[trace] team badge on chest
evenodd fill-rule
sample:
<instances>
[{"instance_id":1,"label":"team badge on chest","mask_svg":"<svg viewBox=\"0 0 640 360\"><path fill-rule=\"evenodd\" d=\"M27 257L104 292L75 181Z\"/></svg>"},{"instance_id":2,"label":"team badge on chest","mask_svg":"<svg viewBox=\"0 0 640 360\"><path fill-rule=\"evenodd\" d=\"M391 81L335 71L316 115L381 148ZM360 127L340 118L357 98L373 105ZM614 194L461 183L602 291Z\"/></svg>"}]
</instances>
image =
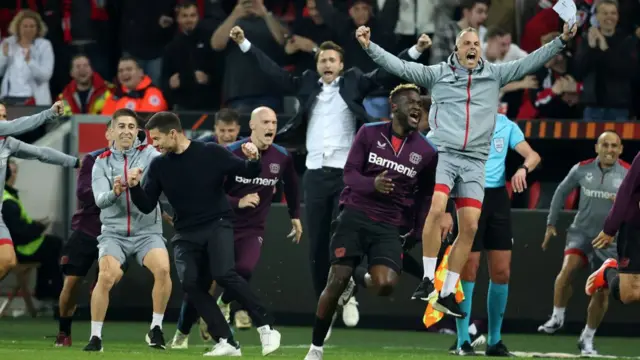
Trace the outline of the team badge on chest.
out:
<instances>
[{"instance_id":1,"label":"team badge on chest","mask_svg":"<svg viewBox=\"0 0 640 360\"><path fill-rule=\"evenodd\" d=\"M273 174L278 174L280 170L280 165L276 163L271 163L269 166L270 172Z\"/></svg>"},{"instance_id":2,"label":"team badge on chest","mask_svg":"<svg viewBox=\"0 0 640 360\"><path fill-rule=\"evenodd\" d=\"M420 163L422 159L422 156L414 152L411 152L409 156L409 160L412 164L416 165Z\"/></svg>"}]
</instances>

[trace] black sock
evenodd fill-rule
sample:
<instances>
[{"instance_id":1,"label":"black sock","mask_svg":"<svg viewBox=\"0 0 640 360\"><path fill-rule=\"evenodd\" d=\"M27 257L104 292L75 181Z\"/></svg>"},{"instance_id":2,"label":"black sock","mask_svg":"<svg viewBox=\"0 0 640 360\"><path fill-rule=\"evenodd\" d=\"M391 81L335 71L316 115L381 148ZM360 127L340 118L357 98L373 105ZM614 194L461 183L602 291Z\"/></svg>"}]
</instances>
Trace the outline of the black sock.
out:
<instances>
[{"instance_id":1,"label":"black sock","mask_svg":"<svg viewBox=\"0 0 640 360\"><path fill-rule=\"evenodd\" d=\"M615 268L611 267L604 270L604 277L609 287L611 287L611 285L614 279L618 277L618 270Z\"/></svg>"},{"instance_id":2,"label":"black sock","mask_svg":"<svg viewBox=\"0 0 640 360\"><path fill-rule=\"evenodd\" d=\"M312 338L312 344L315 346L322 347L327 333L331 325L332 320L332 316L328 316L324 319L321 319L316 316L313 329Z\"/></svg>"},{"instance_id":3,"label":"black sock","mask_svg":"<svg viewBox=\"0 0 640 360\"><path fill-rule=\"evenodd\" d=\"M611 294L615 300L617 300L621 302L620 293L620 283L619 278L617 275L616 277L612 279L609 283L609 287Z\"/></svg>"},{"instance_id":4,"label":"black sock","mask_svg":"<svg viewBox=\"0 0 640 360\"><path fill-rule=\"evenodd\" d=\"M71 334L72 317L60 317L59 320L59 332L65 333L68 336L72 335Z\"/></svg>"},{"instance_id":5,"label":"black sock","mask_svg":"<svg viewBox=\"0 0 640 360\"><path fill-rule=\"evenodd\" d=\"M368 271L367 268L361 266L357 266L359 267L356 267L353 273L353 277L356 284L360 287L366 288L367 287L365 279L365 277Z\"/></svg>"}]
</instances>

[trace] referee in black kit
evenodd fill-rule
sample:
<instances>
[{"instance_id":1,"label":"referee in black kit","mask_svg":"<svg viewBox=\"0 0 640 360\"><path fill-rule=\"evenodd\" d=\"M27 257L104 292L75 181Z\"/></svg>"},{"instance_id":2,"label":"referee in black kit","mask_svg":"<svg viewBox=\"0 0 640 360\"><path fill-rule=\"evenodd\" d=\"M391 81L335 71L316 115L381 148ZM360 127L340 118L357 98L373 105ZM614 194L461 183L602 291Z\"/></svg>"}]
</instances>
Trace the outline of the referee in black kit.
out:
<instances>
[{"instance_id":1,"label":"referee in black kit","mask_svg":"<svg viewBox=\"0 0 640 360\"><path fill-rule=\"evenodd\" d=\"M240 356L241 352L224 317L213 298L208 292L212 279L224 287L249 313L260 335L263 355L268 355L280 347L281 334L272 328L273 319L250 288L248 283L235 272L233 227L230 221L232 213L223 188L223 182L226 176L238 175L247 178L255 178L260 174L261 168L258 149L251 143L242 144L242 150L249 161L241 159L217 144L192 141L185 136L178 116L170 112L159 112L151 117L146 125L154 144L163 154L152 161L147 169L133 168L127 174L127 181L133 202L143 213L153 212L160 196L163 191L175 212L174 223L176 234L172 240L175 263L182 286L207 324L210 333L217 343L207 356Z\"/></svg>"}]
</instances>

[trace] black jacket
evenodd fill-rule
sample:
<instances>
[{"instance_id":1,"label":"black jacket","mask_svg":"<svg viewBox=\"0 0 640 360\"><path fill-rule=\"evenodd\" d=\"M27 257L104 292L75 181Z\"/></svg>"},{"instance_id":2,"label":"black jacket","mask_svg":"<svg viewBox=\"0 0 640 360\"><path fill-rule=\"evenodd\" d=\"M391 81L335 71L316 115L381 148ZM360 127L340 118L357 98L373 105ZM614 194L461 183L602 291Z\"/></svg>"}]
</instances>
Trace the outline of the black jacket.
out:
<instances>
[{"instance_id":1,"label":"black jacket","mask_svg":"<svg viewBox=\"0 0 640 360\"><path fill-rule=\"evenodd\" d=\"M219 108L220 100L221 74L223 74L223 63L210 46L209 41L215 27L201 20L193 32L187 34L183 32L177 34L165 49L163 60L162 81L162 89L169 102L180 106L180 108L195 110ZM204 85L198 84L195 79L195 70L201 70L208 75L208 84ZM180 87L174 90L169 87L169 78L176 73L180 75Z\"/></svg>"},{"instance_id":2,"label":"black jacket","mask_svg":"<svg viewBox=\"0 0 640 360\"><path fill-rule=\"evenodd\" d=\"M576 81L583 81L583 91L581 95L581 102L586 106L629 109L632 102L632 84L637 84L638 74L638 67L637 40L635 36L628 36L618 31L611 37L607 38L608 47L607 51L602 51L599 47L591 48L585 38L581 43L576 58L575 75Z\"/></svg>"},{"instance_id":3,"label":"black jacket","mask_svg":"<svg viewBox=\"0 0 640 360\"><path fill-rule=\"evenodd\" d=\"M42 235L46 227L35 221L30 224L22 219L20 207L15 201L8 200L2 202L2 217L11 235L14 245L25 245L38 238ZM18 198L18 191L9 185L5 185L5 189L15 197Z\"/></svg>"},{"instance_id":4,"label":"black jacket","mask_svg":"<svg viewBox=\"0 0 640 360\"><path fill-rule=\"evenodd\" d=\"M296 76L281 68L258 48L253 43L247 55L253 57L257 66L284 94L295 95L300 103L300 110L278 131L277 138L278 142L290 145L297 145L304 144L309 112L322 88L319 82L320 77L317 72L310 70L305 71L301 76ZM400 83L400 79L381 69L377 69L368 73L364 73L358 68L354 67L345 71L341 76L339 83L340 88L339 92L349 109L355 116L358 128L365 122L380 121L368 115L362 104L363 100L367 95L383 86L387 88L391 88ZM413 61L408 54L407 49L398 56L404 60Z\"/></svg>"}]
</instances>

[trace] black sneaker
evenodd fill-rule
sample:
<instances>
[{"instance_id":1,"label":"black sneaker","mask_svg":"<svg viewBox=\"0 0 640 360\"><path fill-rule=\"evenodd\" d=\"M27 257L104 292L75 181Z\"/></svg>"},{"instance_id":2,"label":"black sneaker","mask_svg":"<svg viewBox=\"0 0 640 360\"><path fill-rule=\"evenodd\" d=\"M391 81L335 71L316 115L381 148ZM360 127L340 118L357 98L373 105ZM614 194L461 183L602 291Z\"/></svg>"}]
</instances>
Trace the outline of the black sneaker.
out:
<instances>
[{"instance_id":1,"label":"black sneaker","mask_svg":"<svg viewBox=\"0 0 640 360\"><path fill-rule=\"evenodd\" d=\"M92 336L90 339L89 343L84 347L83 351L99 352L103 352L102 342L101 338L100 338L96 336Z\"/></svg>"},{"instance_id":2,"label":"black sneaker","mask_svg":"<svg viewBox=\"0 0 640 360\"><path fill-rule=\"evenodd\" d=\"M148 345L153 348L165 350L166 346L162 330L159 326L156 326L150 330L146 335L145 339Z\"/></svg>"},{"instance_id":3,"label":"black sneaker","mask_svg":"<svg viewBox=\"0 0 640 360\"><path fill-rule=\"evenodd\" d=\"M424 278L412 295L411 299L414 300L418 299L424 301L429 301L430 298L436 294L436 291L432 281L428 278Z\"/></svg>"},{"instance_id":4,"label":"black sneaker","mask_svg":"<svg viewBox=\"0 0 640 360\"><path fill-rule=\"evenodd\" d=\"M499 342L493 345L487 346L485 353L486 356L499 357L513 357L514 355L508 351L507 347L504 345L502 341L499 341Z\"/></svg>"},{"instance_id":5,"label":"black sneaker","mask_svg":"<svg viewBox=\"0 0 640 360\"><path fill-rule=\"evenodd\" d=\"M456 350L455 355L462 356L475 356L476 354L474 349L468 341L465 341L461 346L461 347Z\"/></svg>"},{"instance_id":6,"label":"black sneaker","mask_svg":"<svg viewBox=\"0 0 640 360\"><path fill-rule=\"evenodd\" d=\"M441 312L446 315L449 315L458 318L464 318L468 315L466 313L462 312L455 298L455 296L453 293L443 298L439 297L438 299L433 305L434 310Z\"/></svg>"},{"instance_id":7,"label":"black sneaker","mask_svg":"<svg viewBox=\"0 0 640 360\"><path fill-rule=\"evenodd\" d=\"M471 345L474 349L486 343L486 337L477 331L475 334L471 335L470 336L471 341ZM457 349L457 338L449 349L449 353L454 353Z\"/></svg>"}]
</instances>

